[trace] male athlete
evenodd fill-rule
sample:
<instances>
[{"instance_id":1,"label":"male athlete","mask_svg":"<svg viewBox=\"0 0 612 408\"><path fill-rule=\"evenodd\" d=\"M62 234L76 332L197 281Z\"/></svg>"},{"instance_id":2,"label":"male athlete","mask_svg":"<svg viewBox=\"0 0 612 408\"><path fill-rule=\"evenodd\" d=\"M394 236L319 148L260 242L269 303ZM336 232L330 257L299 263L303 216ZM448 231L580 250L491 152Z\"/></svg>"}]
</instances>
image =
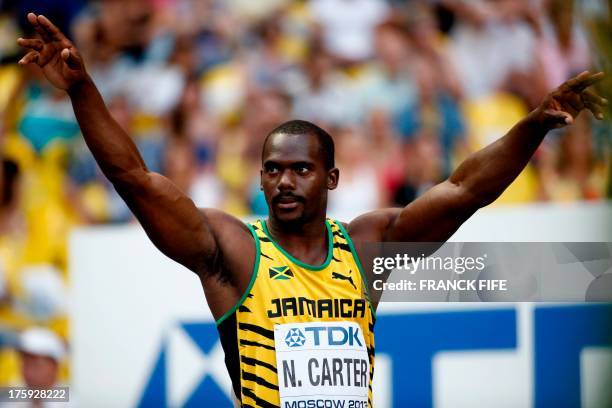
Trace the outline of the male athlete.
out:
<instances>
[{"instance_id":1,"label":"male athlete","mask_svg":"<svg viewBox=\"0 0 612 408\"><path fill-rule=\"evenodd\" d=\"M112 118L94 84L87 73L78 50L46 17L30 13L28 17L41 39L19 39L18 44L31 50L21 59L20 64L37 64L53 86L67 91L86 142L100 167L138 219L151 240L164 254L193 271L200 278L208 304L217 322L234 391L242 406L326 406L331 402L354 407L371 406L371 386L373 371L375 310L378 299L369 299L366 282L372 272L361 270L357 249L362 242L405 241L445 242L477 209L492 203L521 172L549 130L571 124L580 111L587 108L599 119L603 118L601 106L608 102L586 88L601 79L603 75L585 72L570 80L548 95L542 104L516 125L501 139L469 157L450 177L402 209L384 209L365 214L346 224L326 218L327 193L337 187L340 172L334 165L334 148L332 138L319 127L305 121L291 121L281 125L269 134L263 146L261 184L269 209L269 218L248 225L218 210L197 208L189 198L164 176L148 171L132 140Z\"/></svg>"}]
</instances>

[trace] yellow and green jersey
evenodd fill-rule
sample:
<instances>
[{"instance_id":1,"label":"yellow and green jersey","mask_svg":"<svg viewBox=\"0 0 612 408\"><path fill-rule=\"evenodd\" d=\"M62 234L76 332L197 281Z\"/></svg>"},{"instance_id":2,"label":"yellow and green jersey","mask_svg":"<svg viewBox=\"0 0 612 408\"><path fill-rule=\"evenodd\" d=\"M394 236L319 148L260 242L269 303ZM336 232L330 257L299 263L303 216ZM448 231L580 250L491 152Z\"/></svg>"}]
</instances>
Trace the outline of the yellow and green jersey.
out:
<instances>
[{"instance_id":1,"label":"yellow and green jersey","mask_svg":"<svg viewBox=\"0 0 612 408\"><path fill-rule=\"evenodd\" d=\"M308 265L294 258L272 239L263 219L248 225L256 244L256 256L253 273L248 288L236 306L217 321L218 328L226 356L226 364L232 380L234 391L243 406L280 407L282 396L288 393L298 394L302 387L312 393L318 390L342 389L348 396L355 388L360 392L362 404L372 405L372 379L374 367L374 326L375 318L362 269L351 240L343 226L338 221L327 219L326 224L329 248L325 262L318 266ZM295 364L303 366L302 376L294 365L293 356L297 357ZM282 365L277 363L277 356L282 356ZM363 347L355 352L350 347ZM304 350L309 344L314 349Z\"/></svg>"}]
</instances>

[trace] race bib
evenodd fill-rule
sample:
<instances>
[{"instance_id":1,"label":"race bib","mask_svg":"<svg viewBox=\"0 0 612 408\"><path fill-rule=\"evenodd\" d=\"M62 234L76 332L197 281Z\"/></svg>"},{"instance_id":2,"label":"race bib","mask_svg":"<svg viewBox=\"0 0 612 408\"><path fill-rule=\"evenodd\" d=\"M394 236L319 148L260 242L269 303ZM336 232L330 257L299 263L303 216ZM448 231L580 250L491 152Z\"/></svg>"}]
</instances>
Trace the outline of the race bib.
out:
<instances>
[{"instance_id":1,"label":"race bib","mask_svg":"<svg viewBox=\"0 0 612 408\"><path fill-rule=\"evenodd\" d=\"M312 407L355 408L368 407L369 362L365 340L360 326L354 322L319 322L317 323L294 323L275 325L274 334L276 350L277 370L281 408L302 408Z\"/></svg>"}]
</instances>

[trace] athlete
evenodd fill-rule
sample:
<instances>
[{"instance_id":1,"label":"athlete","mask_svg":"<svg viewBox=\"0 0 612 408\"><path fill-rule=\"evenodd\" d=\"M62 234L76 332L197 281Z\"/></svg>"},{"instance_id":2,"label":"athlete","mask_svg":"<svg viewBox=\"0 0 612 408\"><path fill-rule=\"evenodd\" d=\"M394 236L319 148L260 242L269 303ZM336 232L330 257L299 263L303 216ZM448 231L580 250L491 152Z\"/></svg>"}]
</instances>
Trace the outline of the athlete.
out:
<instances>
[{"instance_id":1,"label":"athlete","mask_svg":"<svg viewBox=\"0 0 612 408\"><path fill-rule=\"evenodd\" d=\"M358 250L362 242L405 241L444 242L479 208L492 203L521 172L549 130L571 124L580 111L586 108L598 119L603 119L602 107L608 102L586 88L602 79L603 74L584 72L560 86L501 139L468 157L448 179L434 187L406 207L380 210L365 214L347 224L326 218L328 191L337 188L340 171L334 166L334 142L325 131L306 121L290 121L273 130L265 140L262 155L261 184L269 209L269 218L246 225L238 219L215 209L198 209L190 199L164 176L148 170L131 139L112 118L86 69L78 50L46 17L30 13L27 18L41 38L19 39L18 44L30 50L19 63L38 65L50 83L68 93L85 140L101 169L133 212L156 247L169 257L193 271L201 281L208 304L216 320L236 398L245 406L318 406L333 401L356 407L372 406L371 388L374 358L374 325L377 300L368 297L367 284L371 271L362 271Z\"/></svg>"}]
</instances>

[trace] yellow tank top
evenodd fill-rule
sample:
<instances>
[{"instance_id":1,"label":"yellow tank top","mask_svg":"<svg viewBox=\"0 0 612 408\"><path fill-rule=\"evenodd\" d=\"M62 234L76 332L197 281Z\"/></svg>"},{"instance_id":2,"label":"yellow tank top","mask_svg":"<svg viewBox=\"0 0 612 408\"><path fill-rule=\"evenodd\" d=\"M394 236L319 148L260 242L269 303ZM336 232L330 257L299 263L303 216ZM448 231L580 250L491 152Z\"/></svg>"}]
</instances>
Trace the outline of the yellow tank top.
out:
<instances>
[{"instance_id":1,"label":"yellow tank top","mask_svg":"<svg viewBox=\"0 0 612 408\"><path fill-rule=\"evenodd\" d=\"M365 368L365 360L369 360L369 369L365 370L357 364L350 365L352 359L333 359L337 366L332 367L331 356L329 367L321 367L320 362L312 361L314 374L310 374L310 380L315 384L324 385L326 379L334 384L355 381L354 385L368 386L367 405L372 407L372 381L374 366L374 332L375 314L368 296L367 287L360 263L348 234L339 222L330 219L326 221L329 248L327 258L322 265L316 266L306 264L294 258L272 239L263 220L256 221L248 226L254 237L257 251L252 278L248 288L236 306L217 321L218 328L235 394L243 406L280 407L279 384L279 371L287 387L287 374L292 379L283 360L283 368L277 366L275 331L289 323L304 324L301 330L283 333L282 345L298 348L305 343L303 333L309 330L324 342L321 330L342 324L350 326L348 339L361 343L350 329L361 330L368 356L361 363ZM342 338L342 333L329 333L330 340ZM335 371L348 370L349 376L342 378ZM314 323L325 325L322 329L307 326ZM330 356L338 353L328 348ZM294 349L288 348L290 356Z\"/></svg>"}]
</instances>

